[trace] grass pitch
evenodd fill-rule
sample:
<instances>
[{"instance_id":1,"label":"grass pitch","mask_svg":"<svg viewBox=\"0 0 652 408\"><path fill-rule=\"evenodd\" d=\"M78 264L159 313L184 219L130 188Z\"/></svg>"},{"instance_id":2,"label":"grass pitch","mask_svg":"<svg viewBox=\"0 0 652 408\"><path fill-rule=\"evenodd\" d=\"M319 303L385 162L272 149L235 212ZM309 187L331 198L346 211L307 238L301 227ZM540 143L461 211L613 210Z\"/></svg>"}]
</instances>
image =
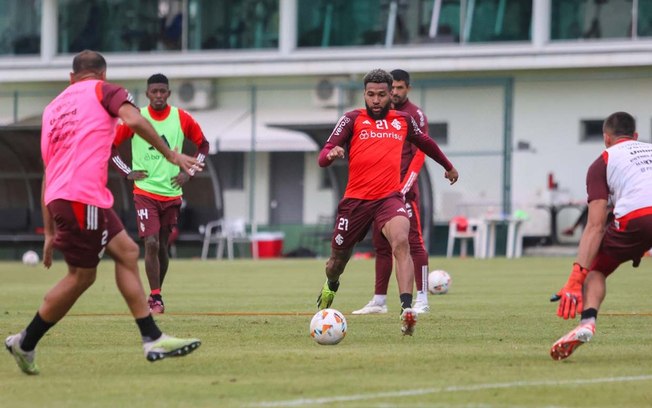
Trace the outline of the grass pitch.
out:
<instances>
[{"instance_id":1,"label":"grass pitch","mask_svg":"<svg viewBox=\"0 0 652 408\"><path fill-rule=\"evenodd\" d=\"M316 297L324 281L323 260L218 261L172 260L165 286L166 314L156 318L163 330L176 336L198 336L204 344L192 355L149 364L143 355L137 328L115 286L111 261L102 261L96 284L80 299L69 315L48 333L36 349L41 376L23 376L8 353L0 354L0 407L273 407L300 406L377 407L652 407L652 312L650 260L646 258L637 270L626 264L608 280L608 295L599 316L596 336L566 361L554 362L548 355L551 344L576 324L555 317L556 304L548 303L549 296L563 285L571 267L571 258L535 258L478 260L431 258L430 267L449 271L453 280L450 294L430 297L431 313L420 316L414 337L403 337L400 332L398 296L394 277L389 287L387 315L354 316L349 313L367 303L373 292L373 260L351 260L333 306L345 314L348 322L348 335L338 346L319 346L307 335ZM0 333L3 338L24 328L34 314L45 292L65 273L65 265L60 261L49 271L12 262L0 263Z\"/></svg>"}]
</instances>

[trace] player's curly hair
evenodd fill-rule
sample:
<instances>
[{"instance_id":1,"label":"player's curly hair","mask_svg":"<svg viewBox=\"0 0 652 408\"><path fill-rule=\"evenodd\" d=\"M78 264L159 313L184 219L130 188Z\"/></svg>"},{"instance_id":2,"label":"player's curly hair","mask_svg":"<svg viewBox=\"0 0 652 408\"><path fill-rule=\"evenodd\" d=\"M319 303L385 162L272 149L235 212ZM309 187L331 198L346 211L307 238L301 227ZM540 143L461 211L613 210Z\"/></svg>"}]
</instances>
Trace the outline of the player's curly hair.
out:
<instances>
[{"instance_id":1,"label":"player's curly hair","mask_svg":"<svg viewBox=\"0 0 652 408\"><path fill-rule=\"evenodd\" d=\"M365 75L363 79L364 87L369 83L387 83L390 90L391 90L393 82L393 78L391 74L384 70L380 69L375 69L370 71Z\"/></svg>"}]
</instances>

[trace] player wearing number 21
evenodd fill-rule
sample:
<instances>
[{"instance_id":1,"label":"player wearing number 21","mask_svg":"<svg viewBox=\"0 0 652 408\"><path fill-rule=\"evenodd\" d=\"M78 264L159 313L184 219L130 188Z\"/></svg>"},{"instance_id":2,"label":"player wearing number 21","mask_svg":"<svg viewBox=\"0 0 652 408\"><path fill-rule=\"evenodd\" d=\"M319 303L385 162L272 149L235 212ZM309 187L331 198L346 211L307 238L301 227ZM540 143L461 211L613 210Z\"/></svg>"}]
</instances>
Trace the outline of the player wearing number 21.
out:
<instances>
[{"instance_id":1,"label":"player wearing number 21","mask_svg":"<svg viewBox=\"0 0 652 408\"><path fill-rule=\"evenodd\" d=\"M444 175L453 185L458 179L458 172L433 140L427 135L422 133L412 117L407 113L390 109L393 78L387 71L377 69L369 72L363 79L365 108L354 110L346 113L341 117L320 153L318 161L321 167L329 166L337 159L343 159L347 148L349 176L343 199L339 202L331 244L331 253L325 269L327 279L318 298L317 305L319 309L329 308L332 303L339 285L339 278L351 256L355 244L364 238L373 222L380 228L384 237L389 243L397 263L397 277L401 306L402 331L404 335L412 335L416 322L416 312L411 308L414 283L413 263L410 253L408 239L410 223L401 189L401 153L406 140L414 144L445 169Z\"/></svg>"}]
</instances>

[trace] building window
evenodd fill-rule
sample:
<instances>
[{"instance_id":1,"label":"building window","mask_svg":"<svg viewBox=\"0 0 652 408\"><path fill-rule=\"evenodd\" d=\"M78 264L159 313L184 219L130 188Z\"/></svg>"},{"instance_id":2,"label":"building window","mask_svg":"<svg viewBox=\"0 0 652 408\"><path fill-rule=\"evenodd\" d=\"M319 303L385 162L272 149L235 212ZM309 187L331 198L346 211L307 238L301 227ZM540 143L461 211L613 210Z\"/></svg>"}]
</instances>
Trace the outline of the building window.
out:
<instances>
[{"instance_id":1,"label":"building window","mask_svg":"<svg viewBox=\"0 0 652 408\"><path fill-rule=\"evenodd\" d=\"M40 52L41 27L42 1L38 0L13 1L11 0L0 0L0 43L0 55L25 54L39 54Z\"/></svg>"},{"instance_id":2,"label":"building window","mask_svg":"<svg viewBox=\"0 0 652 408\"><path fill-rule=\"evenodd\" d=\"M637 23L637 32L638 36L644 37L648 37L652 36L652 2L639 0L638 2Z\"/></svg>"},{"instance_id":3,"label":"building window","mask_svg":"<svg viewBox=\"0 0 652 408\"><path fill-rule=\"evenodd\" d=\"M168 11L174 6L180 13L180 6L183 0L144 0L140 1L124 0L58 0L58 53L76 53L85 49L89 49L105 52L124 52L151 51L164 48L164 41L165 21L159 17L159 6L168 6Z\"/></svg>"},{"instance_id":4,"label":"building window","mask_svg":"<svg viewBox=\"0 0 652 408\"><path fill-rule=\"evenodd\" d=\"M244 152L219 152L218 154L210 156L217 171L221 184L223 190L244 190L244 171L245 167Z\"/></svg>"},{"instance_id":5,"label":"building window","mask_svg":"<svg viewBox=\"0 0 652 408\"><path fill-rule=\"evenodd\" d=\"M133 52L214 49L258 49L278 47L279 27L279 0L62 0L58 0L59 28L59 53L76 53L86 48L106 52Z\"/></svg>"},{"instance_id":6,"label":"building window","mask_svg":"<svg viewBox=\"0 0 652 408\"><path fill-rule=\"evenodd\" d=\"M529 41L532 16L532 0L526 0L444 0L437 2L430 0L358 0L354 1L336 0L298 0L298 47L362 46L377 45L392 46L396 45L441 42L484 42Z\"/></svg>"},{"instance_id":7,"label":"building window","mask_svg":"<svg viewBox=\"0 0 652 408\"><path fill-rule=\"evenodd\" d=\"M552 40L567 40L613 38L632 38L632 0L603 0L587 1L565 0L551 0L551 26L550 31ZM646 9L641 4L650 2L639 2L640 9ZM646 19L650 18L650 10L648 10Z\"/></svg>"},{"instance_id":8,"label":"building window","mask_svg":"<svg viewBox=\"0 0 652 408\"><path fill-rule=\"evenodd\" d=\"M529 41L532 15L532 1L522 0L478 0L473 2L466 1L466 15L464 19L464 26L462 31L465 42L496 42L519 41Z\"/></svg>"},{"instance_id":9,"label":"building window","mask_svg":"<svg viewBox=\"0 0 652 408\"><path fill-rule=\"evenodd\" d=\"M581 130L580 141L584 142L603 141L603 120L581 120Z\"/></svg>"},{"instance_id":10,"label":"building window","mask_svg":"<svg viewBox=\"0 0 652 408\"><path fill-rule=\"evenodd\" d=\"M439 145L448 145L448 123L444 122L435 122L433 123L428 123L428 128L429 134L435 141Z\"/></svg>"},{"instance_id":11,"label":"building window","mask_svg":"<svg viewBox=\"0 0 652 408\"><path fill-rule=\"evenodd\" d=\"M189 18L188 49L255 49L278 48L279 26L279 0L189 0Z\"/></svg>"}]
</instances>

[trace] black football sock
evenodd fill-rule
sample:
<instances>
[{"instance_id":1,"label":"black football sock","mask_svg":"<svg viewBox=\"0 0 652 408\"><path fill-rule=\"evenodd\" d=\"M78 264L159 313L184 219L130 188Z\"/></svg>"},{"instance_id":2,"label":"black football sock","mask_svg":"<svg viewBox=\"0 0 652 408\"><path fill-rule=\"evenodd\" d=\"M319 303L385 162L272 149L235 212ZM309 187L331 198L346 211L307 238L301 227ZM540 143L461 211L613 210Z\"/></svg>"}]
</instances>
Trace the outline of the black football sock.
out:
<instances>
[{"instance_id":1,"label":"black football sock","mask_svg":"<svg viewBox=\"0 0 652 408\"><path fill-rule=\"evenodd\" d=\"M409 308L411 308L412 301L414 296L410 293L402 293L401 295L400 293L400 298L402 310Z\"/></svg>"},{"instance_id":2,"label":"black football sock","mask_svg":"<svg viewBox=\"0 0 652 408\"><path fill-rule=\"evenodd\" d=\"M25 330L25 334L23 338L20 346L22 350L28 352L34 350L37 344L40 340L50 328L56 324L44 321L41 317L37 311L35 316Z\"/></svg>"},{"instance_id":3,"label":"black football sock","mask_svg":"<svg viewBox=\"0 0 652 408\"><path fill-rule=\"evenodd\" d=\"M333 282L329 280L328 281L328 286L331 291L336 292L337 292L338 289L340 284L339 280Z\"/></svg>"},{"instance_id":4,"label":"black football sock","mask_svg":"<svg viewBox=\"0 0 652 408\"><path fill-rule=\"evenodd\" d=\"M597 315L598 313L597 309L593 308L588 308L590 309L583 310L581 314L581 320L590 319L590 318L597 319Z\"/></svg>"},{"instance_id":5,"label":"black football sock","mask_svg":"<svg viewBox=\"0 0 652 408\"><path fill-rule=\"evenodd\" d=\"M151 314L146 317L140 319L136 319L136 322L139 328L143 342L149 342L157 339L161 337L162 333L156 324Z\"/></svg>"}]
</instances>

